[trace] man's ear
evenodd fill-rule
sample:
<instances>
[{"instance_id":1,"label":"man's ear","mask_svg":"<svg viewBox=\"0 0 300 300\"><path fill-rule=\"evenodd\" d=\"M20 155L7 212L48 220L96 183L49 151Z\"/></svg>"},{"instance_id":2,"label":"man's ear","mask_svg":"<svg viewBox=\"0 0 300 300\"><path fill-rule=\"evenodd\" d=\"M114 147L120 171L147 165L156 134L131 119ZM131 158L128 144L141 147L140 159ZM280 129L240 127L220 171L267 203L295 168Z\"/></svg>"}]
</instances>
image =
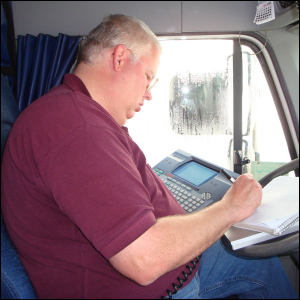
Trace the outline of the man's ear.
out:
<instances>
[{"instance_id":1,"label":"man's ear","mask_svg":"<svg viewBox=\"0 0 300 300\"><path fill-rule=\"evenodd\" d=\"M125 46L121 44L117 46L116 46L113 53L113 67L115 71L119 71L122 67L124 64L126 59L128 59L128 54Z\"/></svg>"}]
</instances>

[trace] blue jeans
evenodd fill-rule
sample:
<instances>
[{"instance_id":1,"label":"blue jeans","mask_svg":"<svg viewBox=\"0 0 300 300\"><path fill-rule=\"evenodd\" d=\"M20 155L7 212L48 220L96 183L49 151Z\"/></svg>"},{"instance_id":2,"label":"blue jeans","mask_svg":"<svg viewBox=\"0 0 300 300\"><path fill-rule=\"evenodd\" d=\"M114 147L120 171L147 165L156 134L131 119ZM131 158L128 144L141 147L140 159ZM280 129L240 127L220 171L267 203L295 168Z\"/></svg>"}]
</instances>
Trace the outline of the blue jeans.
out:
<instances>
[{"instance_id":1,"label":"blue jeans","mask_svg":"<svg viewBox=\"0 0 300 300\"><path fill-rule=\"evenodd\" d=\"M173 299L198 299L225 298L231 295L237 295L238 298L245 299L263 299L267 298L276 299L299 299L285 272L278 258L274 257L261 259L259 258L245 258L230 253L222 244L220 239L203 253L198 271L191 282L185 287L172 296Z\"/></svg>"}]
</instances>

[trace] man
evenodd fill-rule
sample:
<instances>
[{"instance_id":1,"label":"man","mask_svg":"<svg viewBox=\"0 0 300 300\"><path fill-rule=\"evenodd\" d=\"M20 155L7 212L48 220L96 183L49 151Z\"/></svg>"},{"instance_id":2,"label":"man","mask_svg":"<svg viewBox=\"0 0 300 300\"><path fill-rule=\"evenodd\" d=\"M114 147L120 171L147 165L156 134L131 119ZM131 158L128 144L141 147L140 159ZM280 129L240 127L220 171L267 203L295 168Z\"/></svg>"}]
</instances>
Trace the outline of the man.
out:
<instances>
[{"instance_id":1,"label":"man","mask_svg":"<svg viewBox=\"0 0 300 300\"><path fill-rule=\"evenodd\" d=\"M39 298L157 298L167 295L166 289L173 290L172 282L179 285L177 278L183 277L182 272L188 272L186 264L202 253L204 255L175 297L225 297L233 293L255 298L262 297L295 297L291 286L277 258L262 260L246 260L228 254L220 245L219 239L233 224L251 215L260 204L262 194L260 185L249 175L240 176L221 201L201 211L187 215L165 186L146 163L144 155L131 138L123 125L139 111L145 100L152 100L151 91L159 64L161 47L156 37L144 23L134 18L121 15L114 15L108 17L86 37L79 50L77 66L73 75L67 74L62 85L54 88L47 94L34 102L22 113L14 125L7 143L2 164L2 212L9 233L18 250L22 261L37 292Z\"/></svg>"}]
</instances>

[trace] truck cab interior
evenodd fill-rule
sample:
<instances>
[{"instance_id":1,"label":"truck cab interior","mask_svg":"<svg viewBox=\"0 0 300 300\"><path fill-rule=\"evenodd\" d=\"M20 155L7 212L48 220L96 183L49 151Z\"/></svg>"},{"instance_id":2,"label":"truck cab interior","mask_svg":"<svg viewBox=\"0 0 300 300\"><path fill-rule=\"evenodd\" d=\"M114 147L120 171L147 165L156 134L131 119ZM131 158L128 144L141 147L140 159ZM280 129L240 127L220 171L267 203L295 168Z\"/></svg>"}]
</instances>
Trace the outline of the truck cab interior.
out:
<instances>
[{"instance_id":1,"label":"truck cab interior","mask_svg":"<svg viewBox=\"0 0 300 300\"><path fill-rule=\"evenodd\" d=\"M299 1L247 1L233 2L211 1L83 1L1 1L1 160L6 140L15 121L23 110L38 98L47 93L51 88L60 84L64 75L73 72L77 51L82 39L109 14L122 14L136 17L145 22L157 36L163 48L163 53L157 75L159 81L152 93L153 100L138 114L126 123L133 139L144 152L148 162L153 169L162 160L178 149L219 165L235 174L251 173L263 187L278 176L299 177ZM225 233L222 240L227 249L245 257L268 257L277 254L299 297L299 221L294 224L295 230L287 234L243 247L235 250ZM34 288L19 258L18 253L7 232L1 212L1 299L32 299L37 298Z\"/></svg>"}]
</instances>

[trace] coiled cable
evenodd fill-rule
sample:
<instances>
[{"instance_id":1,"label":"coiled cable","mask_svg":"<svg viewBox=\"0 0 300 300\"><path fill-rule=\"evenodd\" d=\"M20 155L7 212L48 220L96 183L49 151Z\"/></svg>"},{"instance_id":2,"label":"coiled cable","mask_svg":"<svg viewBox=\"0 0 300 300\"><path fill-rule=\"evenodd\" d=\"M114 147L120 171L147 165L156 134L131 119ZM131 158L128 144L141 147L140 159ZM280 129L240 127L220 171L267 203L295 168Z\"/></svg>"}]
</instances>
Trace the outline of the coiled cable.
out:
<instances>
[{"instance_id":1,"label":"coiled cable","mask_svg":"<svg viewBox=\"0 0 300 300\"><path fill-rule=\"evenodd\" d=\"M186 265L186 267L189 271L189 273L187 273L184 271L182 271L182 273L184 277L184 279L177 277L177 279L179 283L179 285L175 284L177 283L172 283L172 285L174 289L174 291L167 289L167 293L169 297L170 298L167 298L163 296L161 296L161 299L172 299L172 295L176 294L178 291L183 285L183 283L187 281L188 280L188 276L190 276L195 268L196 268L197 263L199 262L202 255L203 254L201 254L191 261L189 262L193 265L192 266L188 265Z\"/></svg>"}]
</instances>

